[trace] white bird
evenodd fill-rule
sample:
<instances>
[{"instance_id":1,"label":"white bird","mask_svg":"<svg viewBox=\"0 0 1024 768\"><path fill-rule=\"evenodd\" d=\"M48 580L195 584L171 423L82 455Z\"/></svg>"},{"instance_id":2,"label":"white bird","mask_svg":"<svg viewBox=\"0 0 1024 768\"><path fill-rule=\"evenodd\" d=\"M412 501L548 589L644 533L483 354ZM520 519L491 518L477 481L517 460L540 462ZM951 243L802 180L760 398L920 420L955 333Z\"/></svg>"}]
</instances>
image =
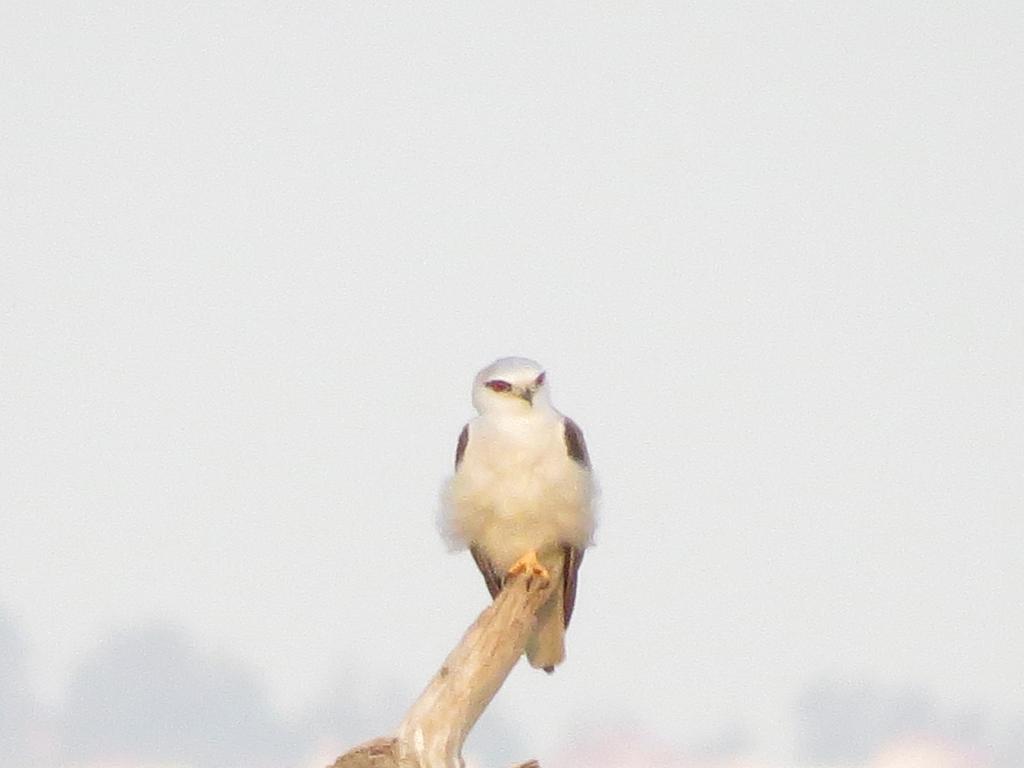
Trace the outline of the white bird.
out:
<instances>
[{"instance_id":1,"label":"white bird","mask_svg":"<svg viewBox=\"0 0 1024 768\"><path fill-rule=\"evenodd\" d=\"M508 357L496 361L476 374L471 398L479 414L463 428L457 445L454 474L445 487L442 506L444 531L454 548L469 548L493 598L498 595L506 577L524 572L561 583L538 614L538 624L525 649L530 665L550 672L564 660L564 635L574 608L578 570L586 547L591 543L594 527L593 484L586 445L578 426L551 406L545 372L539 364L526 358Z\"/></svg>"}]
</instances>

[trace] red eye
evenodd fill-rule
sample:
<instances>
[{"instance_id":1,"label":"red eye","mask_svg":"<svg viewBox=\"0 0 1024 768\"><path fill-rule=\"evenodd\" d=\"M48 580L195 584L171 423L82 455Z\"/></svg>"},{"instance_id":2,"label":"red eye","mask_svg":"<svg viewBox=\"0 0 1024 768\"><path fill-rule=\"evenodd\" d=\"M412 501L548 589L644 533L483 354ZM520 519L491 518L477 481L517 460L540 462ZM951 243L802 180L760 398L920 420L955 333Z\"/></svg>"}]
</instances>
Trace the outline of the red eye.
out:
<instances>
[{"instance_id":1,"label":"red eye","mask_svg":"<svg viewBox=\"0 0 1024 768\"><path fill-rule=\"evenodd\" d=\"M539 376L536 377L535 381L535 385L539 387L539 386L543 385L545 381L546 373L542 372Z\"/></svg>"},{"instance_id":2,"label":"red eye","mask_svg":"<svg viewBox=\"0 0 1024 768\"><path fill-rule=\"evenodd\" d=\"M485 386L496 392L508 392L511 388L511 383L501 380L492 380L485 383Z\"/></svg>"}]
</instances>

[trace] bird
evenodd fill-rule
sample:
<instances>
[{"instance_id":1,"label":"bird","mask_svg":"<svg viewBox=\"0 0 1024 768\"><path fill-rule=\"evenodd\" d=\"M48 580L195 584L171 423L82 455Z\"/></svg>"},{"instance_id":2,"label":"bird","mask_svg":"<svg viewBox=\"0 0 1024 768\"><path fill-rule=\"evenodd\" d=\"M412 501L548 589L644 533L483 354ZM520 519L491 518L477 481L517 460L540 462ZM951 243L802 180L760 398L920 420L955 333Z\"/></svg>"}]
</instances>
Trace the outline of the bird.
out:
<instances>
[{"instance_id":1,"label":"bird","mask_svg":"<svg viewBox=\"0 0 1024 768\"><path fill-rule=\"evenodd\" d=\"M552 406L546 372L539 363L523 357L504 357L481 369L473 381L472 402L478 413L460 432L455 453L455 469L442 491L442 528L453 550L468 549L480 571L492 598L497 598L506 579L519 574L554 580L557 586L537 615L537 624L524 649L530 665L550 673L565 659L565 634L575 607L578 574L585 550L592 542L595 525L594 505L595 487L587 448L580 426Z\"/></svg>"}]
</instances>

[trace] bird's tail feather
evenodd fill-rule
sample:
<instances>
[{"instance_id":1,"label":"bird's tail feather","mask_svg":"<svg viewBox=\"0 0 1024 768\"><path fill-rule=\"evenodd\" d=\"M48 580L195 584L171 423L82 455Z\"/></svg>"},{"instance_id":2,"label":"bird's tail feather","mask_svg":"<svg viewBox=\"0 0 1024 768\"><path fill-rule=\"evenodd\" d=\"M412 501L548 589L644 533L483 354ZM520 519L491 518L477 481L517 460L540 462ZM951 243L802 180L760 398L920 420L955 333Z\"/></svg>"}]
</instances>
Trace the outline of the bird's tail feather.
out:
<instances>
[{"instance_id":1,"label":"bird's tail feather","mask_svg":"<svg viewBox=\"0 0 1024 768\"><path fill-rule=\"evenodd\" d=\"M564 660L565 654L564 638L565 634L562 591L556 587L552 596L537 614L537 626L527 643L525 652L530 665L552 673L554 668Z\"/></svg>"}]
</instances>

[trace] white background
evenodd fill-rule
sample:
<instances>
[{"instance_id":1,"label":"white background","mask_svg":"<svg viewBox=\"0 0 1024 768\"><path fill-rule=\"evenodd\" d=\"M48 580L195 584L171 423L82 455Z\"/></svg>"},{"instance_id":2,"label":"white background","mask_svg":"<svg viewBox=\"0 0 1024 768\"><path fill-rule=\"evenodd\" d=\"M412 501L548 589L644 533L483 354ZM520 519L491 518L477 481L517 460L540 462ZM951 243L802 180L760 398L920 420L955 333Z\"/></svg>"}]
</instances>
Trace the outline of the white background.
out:
<instances>
[{"instance_id":1,"label":"white background","mask_svg":"<svg viewBox=\"0 0 1024 768\"><path fill-rule=\"evenodd\" d=\"M20 640L30 694L52 713L64 706L77 669L117 632L171 624L202 652L230 658L264 681L271 706L285 720L335 695L359 700L362 739L387 731L487 599L469 556L448 556L434 527L438 490L450 466L475 371L499 355L528 355L547 365L555 404L583 426L603 491L598 546L586 555L566 664L552 677L518 667L480 727L506 731L510 761L567 750L607 724L626 724L681 748L738 731L752 754L776 760L795 754L794 706L807 686L825 678L920 689L945 708L977 708L996 724L1024 716L1024 394L1024 56L1024 15L1014 3L702 4L172 4L8 2L0 13L0 523L0 615Z\"/></svg>"}]
</instances>

